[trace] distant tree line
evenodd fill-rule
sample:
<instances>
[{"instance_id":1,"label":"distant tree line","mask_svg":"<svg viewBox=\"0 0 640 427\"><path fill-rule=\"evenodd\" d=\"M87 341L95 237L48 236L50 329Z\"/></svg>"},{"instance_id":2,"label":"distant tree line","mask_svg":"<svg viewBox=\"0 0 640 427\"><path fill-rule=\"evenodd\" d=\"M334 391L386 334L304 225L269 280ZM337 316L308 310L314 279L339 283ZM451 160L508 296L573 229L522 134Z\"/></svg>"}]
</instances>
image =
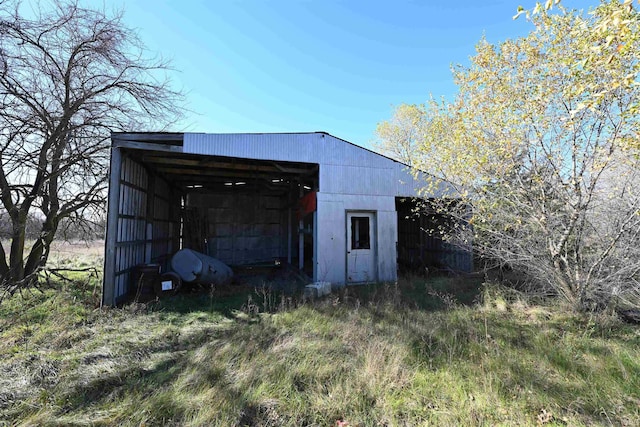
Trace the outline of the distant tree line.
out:
<instances>
[{"instance_id":1,"label":"distant tree line","mask_svg":"<svg viewBox=\"0 0 640 427\"><path fill-rule=\"evenodd\" d=\"M65 218L60 223L57 235L57 239L66 240L85 240L87 241L103 239L106 228L106 220L104 217L91 221L86 220L80 221L73 221ZM38 217L34 214L28 214L25 226L25 236L26 240L33 241L39 237L41 231L43 219ZM9 240L12 235L12 226L10 218L6 212L0 211L0 240Z\"/></svg>"}]
</instances>

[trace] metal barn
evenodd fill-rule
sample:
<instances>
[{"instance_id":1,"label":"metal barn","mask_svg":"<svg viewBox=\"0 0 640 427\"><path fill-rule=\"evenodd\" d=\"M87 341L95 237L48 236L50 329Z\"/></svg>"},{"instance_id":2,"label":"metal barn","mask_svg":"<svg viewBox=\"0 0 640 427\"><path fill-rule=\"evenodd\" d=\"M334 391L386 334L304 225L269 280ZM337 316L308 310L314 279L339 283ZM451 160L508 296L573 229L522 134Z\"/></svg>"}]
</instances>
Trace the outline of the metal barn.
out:
<instances>
[{"instance_id":1,"label":"metal barn","mask_svg":"<svg viewBox=\"0 0 640 427\"><path fill-rule=\"evenodd\" d=\"M457 270L469 271L472 267L471 251L447 248L445 243L423 236L421 219L411 218L411 199L417 196L421 185L401 163L323 132L308 133L246 134L160 133L113 133L112 145L103 293L103 305L115 305L125 299L131 286L131 271L140 264L156 263L167 269L172 255L179 249L188 248L210 255L233 267L269 263L287 263L305 272L315 281L349 284L397 280L399 262L418 264L441 262ZM439 198L447 188L443 186L428 197Z\"/></svg>"}]
</instances>

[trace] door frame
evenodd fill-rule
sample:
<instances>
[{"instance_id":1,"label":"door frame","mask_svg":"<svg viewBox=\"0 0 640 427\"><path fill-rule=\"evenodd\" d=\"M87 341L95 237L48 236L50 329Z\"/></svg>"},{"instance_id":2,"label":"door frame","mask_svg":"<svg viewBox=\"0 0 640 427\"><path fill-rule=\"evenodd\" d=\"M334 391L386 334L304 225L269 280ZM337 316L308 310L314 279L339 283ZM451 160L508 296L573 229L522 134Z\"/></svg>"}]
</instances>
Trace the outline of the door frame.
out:
<instances>
[{"instance_id":1,"label":"door frame","mask_svg":"<svg viewBox=\"0 0 640 427\"><path fill-rule=\"evenodd\" d=\"M359 285L373 283L377 282L378 278L378 250L377 227L377 210L346 209L344 220L345 228L345 285ZM372 280L361 282L349 282L349 258L351 242L349 238L349 233L350 223L349 218L355 214L364 214L371 215L372 220L370 226L370 240L372 247L371 251L373 260Z\"/></svg>"}]
</instances>

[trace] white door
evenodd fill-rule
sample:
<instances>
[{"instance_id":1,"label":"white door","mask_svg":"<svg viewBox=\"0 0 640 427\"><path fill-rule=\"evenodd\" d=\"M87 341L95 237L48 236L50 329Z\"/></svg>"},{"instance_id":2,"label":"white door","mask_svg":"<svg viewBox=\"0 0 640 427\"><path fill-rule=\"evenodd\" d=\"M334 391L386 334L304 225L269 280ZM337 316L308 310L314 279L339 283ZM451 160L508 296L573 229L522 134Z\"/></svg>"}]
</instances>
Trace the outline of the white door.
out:
<instances>
[{"instance_id":1,"label":"white door","mask_svg":"<svg viewBox=\"0 0 640 427\"><path fill-rule=\"evenodd\" d=\"M376 250L375 227L375 214L370 212L347 212L347 283L363 283L376 281Z\"/></svg>"}]
</instances>

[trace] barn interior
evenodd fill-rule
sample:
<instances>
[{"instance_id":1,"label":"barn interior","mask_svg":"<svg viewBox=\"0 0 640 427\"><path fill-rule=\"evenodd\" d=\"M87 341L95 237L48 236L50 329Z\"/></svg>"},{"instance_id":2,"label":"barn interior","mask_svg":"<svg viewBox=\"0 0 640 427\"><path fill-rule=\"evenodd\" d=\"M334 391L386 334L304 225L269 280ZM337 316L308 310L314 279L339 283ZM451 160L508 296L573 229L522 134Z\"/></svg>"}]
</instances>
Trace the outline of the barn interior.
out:
<instances>
[{"instance_id":1,"label":"barn interior","mask_svg":"<svg viewBox=\"0 0 640 427\"><path fill-rule=\"evenodd\" d=\"M195 155L168 151L172 144L165 139L162 150L150 150L155 144L145 143L144 149L138 149L130 142L119 150L117 158L119 179L118 210L109 213L117 216L118 230L112 230L116 263L114 278L117 284L117 294L126 294L132 269L141 264L158 263L163 271L168 270L171 257L177 250L187 248L209 255L232 267L237 280L265 281L284 270L298 272L297 278L313 277L315 193L318 189L318 165L314 164ZM306 205L300 201L312 199L314 203Z\"/></svg>"}]
</instances>

